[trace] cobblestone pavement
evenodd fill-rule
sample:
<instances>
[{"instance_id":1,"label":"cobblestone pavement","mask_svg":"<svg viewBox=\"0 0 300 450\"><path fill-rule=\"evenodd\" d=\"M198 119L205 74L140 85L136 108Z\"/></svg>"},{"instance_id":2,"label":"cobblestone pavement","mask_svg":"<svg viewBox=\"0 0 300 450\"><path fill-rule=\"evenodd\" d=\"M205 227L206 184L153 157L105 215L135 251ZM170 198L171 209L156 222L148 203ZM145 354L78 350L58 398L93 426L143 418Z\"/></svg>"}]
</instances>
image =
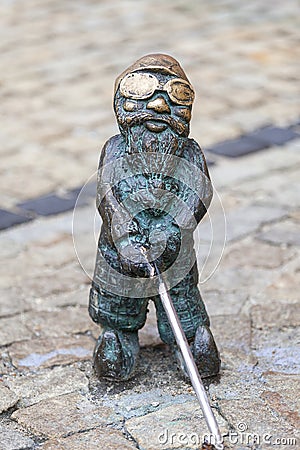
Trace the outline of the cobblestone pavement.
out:
<instances>
[{"instance_id":1,"label":"cobblestone pavement","mask_svg":"<svg viewBox=\"0 0 300 450\"><path fill-rule=\"evenodd\" d=\"M112 85L117 73L142 54L154 51L170 53L181 61L196 89L197 97L191 134L204 148L269 124L286 127L300 119L297 101L297 3L291 0L286 2L190 1L86 1L68 2L27 0L0 2L1 70L1 208L13 210L19 202L50 192L60 192L82 184L95 172L100 145L116 131L111 108ZM208 430L190 384L183 379L169 349L159 341L154 312L151 308L147 323L140 334L141 354L135 376L126 383L112 383L96 380L91 364L93 347L99 331L87 315L87 297L95 258L97 226L95 207L92 200L72 212L42 218L1 232L0 325L0 450L120 449L163 450L200 448L199 440ZM299 138L287 143L235 159L212 155L216 163L210 170L217 194L210 209L214 238L209 258L204 265L211 234L208 220L201 224L196 236L199 265L203 267L200 287L211 317L213 331L221 352L222 370L219 379L205 382L228 448L285 449L299 447L299 341L300 223L299 194L300 167ZM222 205L227 219L227 242L223 253L225 223Z\"/></svg>"}]
</instances>

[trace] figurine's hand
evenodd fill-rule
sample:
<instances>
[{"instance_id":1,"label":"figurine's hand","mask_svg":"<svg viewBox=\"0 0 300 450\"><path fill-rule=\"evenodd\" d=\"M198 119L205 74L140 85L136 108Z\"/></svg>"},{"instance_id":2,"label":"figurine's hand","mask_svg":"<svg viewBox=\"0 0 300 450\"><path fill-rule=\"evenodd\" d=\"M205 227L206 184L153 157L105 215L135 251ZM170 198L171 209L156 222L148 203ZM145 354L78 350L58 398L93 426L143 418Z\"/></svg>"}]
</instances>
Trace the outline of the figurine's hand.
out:
<instances>
[{"instance_id":1,"label":"figurine's hand","mask_svg":"<svg viewBox=\"0 0 300 450\"><path fill-rule=\"evenodd\" d=\"M122 268L123 273L130 276L149 277L150 275L149 265L145 258L144 252L147 245L146 240L140 235L132 237L119 241L119 258Z\"/></svg>"},{"instance_id":2,"label":"figurine's hand","mask_svg":"<svg viewBox=\"0 0 300 450\"><path fill-rule=\"evenodd\" d=\"M136 220L131 218L130 214L125 211L126 212L118 213L117 221L116 219L112 224L112 228L111 231L112 237L115 243L121 239L125 238L129 235L134 235L140 233L139 227L137 222Z\"/></svg>"},{"instance_id":3,"label":"figurine's hand","mask_svg":"<svg viewBox=\"0 0 300 450\"><path fill-rule=\"evenodd\" d=\"M149 238L150 244L150 248L149 252L151 256L151 259L155 260L158 268L161 273L171 266L176 259L180 249L181 237L180 229L176 224L169 222L166 226L162 225L161 230L157 227L150 234Z\"/></svg>"}]
</instances>

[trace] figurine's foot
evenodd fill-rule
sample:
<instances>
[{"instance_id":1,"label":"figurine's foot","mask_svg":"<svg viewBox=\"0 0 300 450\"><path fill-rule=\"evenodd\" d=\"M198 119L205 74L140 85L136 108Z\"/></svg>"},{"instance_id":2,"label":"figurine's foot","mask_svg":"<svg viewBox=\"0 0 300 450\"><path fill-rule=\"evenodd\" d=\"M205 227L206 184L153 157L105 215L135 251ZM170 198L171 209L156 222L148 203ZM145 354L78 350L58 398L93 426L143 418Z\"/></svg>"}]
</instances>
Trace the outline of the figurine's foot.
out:
<instances>
[{"instance_id":1,"label":"figurine's foot","mask_svg":"<svg viewBox=\"0 0 300 450\"><path fill-rule=\"evenodd\" d=\"M190 343L191 350L201 378L211 377L217 375L220 370L220 362L219 353L216 346L214 339L209 327L205 325L198 327L196 333L195 338L191 344ZM175 353L181 369L185 376L189 379L186 369L180 350L176 347Z\"/></svg>"},{"instance_id":2,"label":"figurine's foot","mask_svg":"<svg viewBox=\"0 0 300 450\"><path fill-rule=\"evenodd\" d=\"M199 372L203 378L208 377L214 376L218 374L220 370L220 365L221 363L218 350L214 339L210 329L207 325L203 325L198 327L196 333L194 341L191 346L192 353L193 353L196 364L198 368Z\"/></svg>"},{"instance_id":3,"label":"figurine's foot","mask_svg":"<svg viewBox=\"0 0 300 450\"><path fill-rule=\"evenodd\" d=\"M99 337L94 352L94 368L99 378L105 377L117 380L127 380L131 375L134 369L139 350L138 336L137 332L123 332L118 330L106 329Z\"/></svg>"}]
</instances>

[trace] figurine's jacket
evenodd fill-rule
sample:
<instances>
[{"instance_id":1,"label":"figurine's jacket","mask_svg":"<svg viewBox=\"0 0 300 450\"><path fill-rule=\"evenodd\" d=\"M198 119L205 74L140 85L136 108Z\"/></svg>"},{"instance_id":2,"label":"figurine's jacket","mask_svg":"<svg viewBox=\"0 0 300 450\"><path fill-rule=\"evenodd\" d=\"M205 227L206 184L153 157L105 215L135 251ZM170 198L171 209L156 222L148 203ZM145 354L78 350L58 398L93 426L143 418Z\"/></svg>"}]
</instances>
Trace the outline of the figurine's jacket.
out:
<instances>
[{"instance_id":1,"label":"figurine's jacket","mask_svg":"<svg viewBox=\"0 0 300 450\"><path fill-rule=\"evenodd\" d=\"M97 207L103 221L99 241L97 258L94 277L94 285L99 292L104 288L108 269L103 266L103 258L116 271L133 276L149 276L140 264L125 259L119 251L121 246L127 245L138 246L147 245L149 236L152 231L162 231L168 235L164 254L156 261L161 273L175 261L181 245L183 249L181 265L192 266L191 260L195 258L193 236L193 232L197 225L204 216L212 198L212 189L206 164L203 154L198 144L192 139L186 138L176 156L187 162L183 167L188 174L188 178L193 180L196 175L195 189L188 186L184 181L183 170L179 163L174 165L172 176L154 173L135 173L132 163L128 165L125 141L123 135L117 135L109 139L102 150L98 172ZM119 177L120 163L127 178ZM141 211L137 214L133 213L137 206ZM119 220L114 221L116 213Z\"/></svg>"}]
</instances>

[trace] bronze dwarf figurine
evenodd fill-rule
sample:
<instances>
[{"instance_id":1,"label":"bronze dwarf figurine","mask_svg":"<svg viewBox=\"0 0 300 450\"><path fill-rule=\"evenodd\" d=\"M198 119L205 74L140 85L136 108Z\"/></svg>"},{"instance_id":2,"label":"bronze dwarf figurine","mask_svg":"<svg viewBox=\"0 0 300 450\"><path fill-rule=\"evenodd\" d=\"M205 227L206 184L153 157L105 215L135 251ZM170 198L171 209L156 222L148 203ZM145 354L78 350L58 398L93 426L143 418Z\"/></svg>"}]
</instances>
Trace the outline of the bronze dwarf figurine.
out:
<instances>
[{"instance_id":1,"label":"bronze dwarf figurine","mask_svg":"<svg viewBox=\"0 0 300 450\"><path fill-rule=\"evenodd\" d=\"M115 82L114 109L120 132L107 141L101 153L98 175L97 207L103 221L99 239L95 269L90 296L89 312L91 317L102 329L94 351L94 367L99 377L107 377L119 380L129 379L134 370L139 352L138 331L145 324L148 304L151 299L155 303L159 333L163 342L173 346L182 369L184 369L167 316L162 306L155 277L149 268L151 261L163 276L201 376L206 377L215 375L219 372L220 362L218 351L209 327L210 322L198 288L198 272L194 248L193 233L197 225L206 213L212 197L212 189L204 156L198 144L188 137L194 91L182 68L174 58L161 54L151 54L141 58L122 73Z\"/></svg>"}]
</instances>

